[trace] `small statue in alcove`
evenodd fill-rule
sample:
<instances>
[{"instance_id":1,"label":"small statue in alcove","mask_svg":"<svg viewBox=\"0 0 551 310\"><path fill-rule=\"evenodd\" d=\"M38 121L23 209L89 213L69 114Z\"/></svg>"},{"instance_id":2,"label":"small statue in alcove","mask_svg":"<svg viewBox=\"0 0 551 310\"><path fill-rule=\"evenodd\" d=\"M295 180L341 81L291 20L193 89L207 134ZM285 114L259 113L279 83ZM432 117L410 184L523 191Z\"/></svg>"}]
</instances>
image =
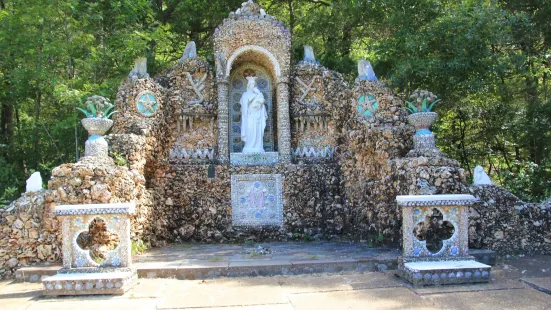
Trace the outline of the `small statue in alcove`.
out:
<instances>
[{"instance_id":1,"label":"small statue in alcove","mask_svg":"<svg viewBox=\"0 0 551 310\"><path fill-rule=\"evenodd\" d=\"M242 117L241 132L241 140L245 143L242 153L264 153L263 142L265 127L266 129L267 112L265 104L265 98L256 85L256 81L257 77L253 76L246 77L248 81L247 90L242 96L240 100Z\"/></svg>"}]
</instances>

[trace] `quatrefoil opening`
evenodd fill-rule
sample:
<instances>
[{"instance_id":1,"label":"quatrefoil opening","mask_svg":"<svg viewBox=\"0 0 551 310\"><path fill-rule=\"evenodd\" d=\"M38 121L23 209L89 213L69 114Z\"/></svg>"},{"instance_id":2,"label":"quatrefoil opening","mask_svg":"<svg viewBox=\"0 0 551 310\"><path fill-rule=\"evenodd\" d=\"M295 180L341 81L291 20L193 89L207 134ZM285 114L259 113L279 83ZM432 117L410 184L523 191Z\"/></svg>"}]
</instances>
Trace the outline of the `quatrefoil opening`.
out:
<instances>
[{"instance_id":1,"label":"quatrefoil opening","mask_svg":"<svg viewBox=\"0 0 551 310\"><path fill-rule=\"evenodd\" d=\"M425 217L424 221L418 223L413 231L414 236L421 241L426 241L426 247L429 252L433 254L439 253L442 249L444 245L444 241L450 239L455 232L455 226L450 222L444 220L441 212L435 208Z\"/></svg>"},{"instance_id":2,"label":"quatrefoil opening","mask_svg":"<svg viewBox=\"0 0 551 310\"><path fill-rule=\"evenodd\" d=\"M102 264L106 259L109 253L117 248L120 242L120 239L118 235L108 230L105 221L100 218L94 218L90 224L88 231L81 232L78 236L76 241L78 246L83 250L88 251L92 260L98 264Z\"/></svg>"}]
</instances>

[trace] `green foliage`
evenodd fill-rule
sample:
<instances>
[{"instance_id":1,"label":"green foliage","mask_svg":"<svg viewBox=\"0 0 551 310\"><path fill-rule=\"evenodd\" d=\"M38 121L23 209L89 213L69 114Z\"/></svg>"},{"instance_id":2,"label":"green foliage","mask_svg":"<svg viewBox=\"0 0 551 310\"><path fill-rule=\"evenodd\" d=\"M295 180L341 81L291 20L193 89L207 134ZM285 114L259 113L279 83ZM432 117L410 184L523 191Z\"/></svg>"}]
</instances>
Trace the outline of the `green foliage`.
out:
<instances>
[{"instance_id":1,"label":"green foliage","mask_svg":"<svg viewBox=\"0 0 551 310\"><path fill-rule=\"evenodd\" d=\"M116 152L110 152L110 155L113 159L116 165L121 166L127 166L128 164L128 162L126 158L123 154Z\"/></svg>"},{"instance_id":2,"label":"green foliage","mask_svg":"<svg viewBox=\"0 0 551 310\"><path fill-rule=\"evenodd\" d=\"M470 175L475 165L482 164L496 182L505 186L524 199L535 200L550 194L543 189L551 178L549 163L551 156L551 108L549 55L551 51L551 0L513 1L374 0L370 1L341 0L311 1L258 0L260 5L288 25L293 36L292 54L295 62L302 59L303 45L312 45L320 62L328 68L339 71L351 82L356 78L356 61L365 57L371 61L379 78L392 88L405 100L413 90L423 87L439 94L439 122L435 125L439 146L447 155L458 160ZM38 169L46 180L52 168L60 164L75 161L82 151L86 133L81 127L77 108L88 117L99 115L88 107L82 108L83 103L91 94L114 98L121 81L131 69L137 56L147 56L148 72L153 75L175 64L190 39L196 41L199 54L212 62L212 39L215 29L231 11L240 7L242 0L178 0L158 1L136 0L59 0L6 0L0 7L0 136L0 197L6 200L16 198L12 188L22 191L30 171ZM406 109L411 113L433 110L435 102L408 102ZM103 117L111 118L113 111L103 111Z\"/></svg>"},{"instance_id":3,"label":"green foliage","mask_svg":"<svg viewBox=\"0 0 551 310\"><path fill-rule=\"evenodd\" d=\"M305 233L293 233L292 236L292 240L298 241L311 242L314 240L311 234Z\"/></svg>"},{"instance_id":4,"label":"green foliage","mask_svg":"<svg viewBox=\"0 0 551 310\"><path fill-rule=\"evenodd\" d=\"M142 254L148 249L148 245L144 243L141 239L136 240L138 241L132 241L131 244L131 255L134 256Z\"/></svg>"}]
</instances>

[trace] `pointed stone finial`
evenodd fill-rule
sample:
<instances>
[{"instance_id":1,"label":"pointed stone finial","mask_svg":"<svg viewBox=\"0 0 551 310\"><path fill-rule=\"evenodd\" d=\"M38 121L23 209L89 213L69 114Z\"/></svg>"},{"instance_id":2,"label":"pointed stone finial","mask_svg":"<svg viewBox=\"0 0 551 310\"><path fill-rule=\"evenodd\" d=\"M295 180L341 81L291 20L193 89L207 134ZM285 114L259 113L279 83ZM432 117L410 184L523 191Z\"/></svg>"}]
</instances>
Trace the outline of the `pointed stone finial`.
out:
<instances>
[{"instance_id":1,"label":"pointed stone finial","mask_svg":"<svg viewBox=\"0 0 551 310\"><path fill-rule=\"evenodd\" d=\"M149 75L147 72L147 58L145 57L136 58L135 65L132 70L129 74L129 77L133 79L139 79L149 77Z\"/></svg>"},{"instance_id":2,"label":"pointed stone finial","mask_svg":"<svg viewBox=\"0 0 551 310\"><path fill-rule=\"evenodd\" d=\"M42 190L42 179L40 173L41 172L34 172L26 182L26 192L32 192Z\"/></svg>"},{"instance_id":3,"label":"pointed stone finial","mask_svg":"<svg viewBox=\"0 0 551 310\"><path fill-rule=\"evenodd\" d=\"M368 81L376 81L378 80L375 74L372 66L369 61L365 60L360 60L358 63L358 67L359 81L367 80Z\"/></svg>"},{"instance_id":4,"label":"pointed stone finial","mask_svg":"<svg viewBox=\"0 0 551 310\"><path fill-rule=\"evenodd\" d=\"M474 172L474 181L473 185L493 185L493 183L490 178L485 171L484 168L479 165L475 167Z\"/></svg>"},{"instance_id":5,"label":"pointed stone finial","mask_svg":"<svg viewBox=\"0 0 551 310\"><path fill-rule=\"evenodd\" d=\"M313 63L317 63L312 46L305 45L304 48L304 56L303 61Z\"/></svg>"},{"instance_id":6,"label":"pointed stone finial","mask_svg":"<svg viewBox=\"0 0 551 310\"><path fill-rule=\"evenodd\" d=\"M196 45L194 41L189 41L186 46L183 54L179 61L180 63L190 58L197 57L197 52Z\"/></svg>"}]
</instances>

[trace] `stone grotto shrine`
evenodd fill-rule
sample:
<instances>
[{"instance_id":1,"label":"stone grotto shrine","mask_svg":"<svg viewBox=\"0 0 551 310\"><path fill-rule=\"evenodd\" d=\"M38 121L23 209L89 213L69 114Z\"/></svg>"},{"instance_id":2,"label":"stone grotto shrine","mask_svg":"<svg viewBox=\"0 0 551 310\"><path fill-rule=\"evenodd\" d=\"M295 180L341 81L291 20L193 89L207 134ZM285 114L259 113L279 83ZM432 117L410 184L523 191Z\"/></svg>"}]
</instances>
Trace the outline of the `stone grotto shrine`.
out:
<instances>
[{"instance_id":1,"label":"stone grotto shrine","mask_svg":"<svg viewBox=\"0 0 551 310\"><path fill-rule=\"evenodd\" d=\"M154 76L149 76L144 58L139 60L127 79L122 82L114 102L115 110L111 132L105 136L111 156L85 156L76 163L64 164L54 169L47 190L26 193L0 214L0 264L8 276L16 267L42 261L61 262L60 222L53 210L60 205L135 203L135 213L131 215L131 241L156 246L177 242L244 242L306 240L353 240L376 246L382 245L399 247L402 241L402 211L395 199L400 195L470 194L479 199L470 208L469 243L471 247L492 249L501 253L551 253L551 219L549 205L524 203L501 187L489 184L468 186L465 172L456 160L445 157L435 146L430 127L417 132L409 123L403 100L377 79L368 61L359 61L357 79L352 85L341 75L317 62L311 47L305 47L304 60L296 61L291 58L292 37L287 27L250 0L230 15L214 32L213 64L197 54L194 43L190 42L178 64Z\"/></svg>"}]
</instances>

